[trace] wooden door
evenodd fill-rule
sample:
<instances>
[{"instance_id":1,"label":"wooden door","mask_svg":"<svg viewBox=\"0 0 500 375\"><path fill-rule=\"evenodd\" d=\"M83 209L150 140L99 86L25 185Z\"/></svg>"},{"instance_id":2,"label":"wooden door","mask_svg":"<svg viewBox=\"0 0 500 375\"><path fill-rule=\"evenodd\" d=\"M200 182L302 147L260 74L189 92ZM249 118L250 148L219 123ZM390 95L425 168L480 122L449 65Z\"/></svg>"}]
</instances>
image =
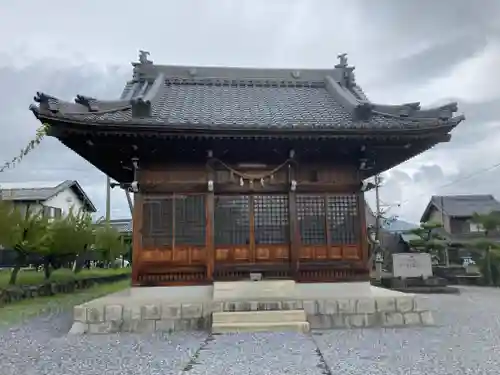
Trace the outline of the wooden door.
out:
<instances>
[{"instance_id":1,"label":"wooden door","mask_svg":"<svg viewBox=\"0 0 500 375\"><path fill-rule=\"evenodd\" d=\"M220 195L215 197L214 228L215 256L216 268L223 266L228 270L233 266L235 271L242 270L258 272L267 269L288 267L290 256L290 244L288 204L288 195Z\"/></svg>"},{"instance_id":2,"label":"wooden door","mask_svg":"<svg viewBox=\"0 0 500 375\"><path fill-rule=\"evenodd\" d=\"M361 221L359 217L359 205L358 196L354 194L323 195L299 194L296 199L296 203L298 215L298 226L301 240L300 259L301 263L319 262L325 265L339 264L338 261L356 262L362 260L362 242Z\"/></svg>"},{"instance_id":3,"label":"wooden door","mask_svg":"<svg viewBox=\"0 0 500 375\"><path fill-rule=\"evenodd\" d=\"M133 266L136 270L138 282L144 285L162 285L200 283L207 281L206 265L207 261L206 237L206 203L204 194L193 194L189 195L177 194L155 195L153 194L145 197L143 205L143 218L141 234L141 244L135 257Z\"/></svg>"},{"instance_id":4,"label":"wooden door","mask_svg":"<svg viewBox=\"0 0 500 375\"><path fill-rule=\"evenodd\" d=\"M254 262L259 263L263 263L270 262L276 264L288 263L290 259L290 240L288 195L254 195L252 201L253 213L252 211L253 226L251 236L253 239L253 246Z\"/></svg>"}]
</instances>

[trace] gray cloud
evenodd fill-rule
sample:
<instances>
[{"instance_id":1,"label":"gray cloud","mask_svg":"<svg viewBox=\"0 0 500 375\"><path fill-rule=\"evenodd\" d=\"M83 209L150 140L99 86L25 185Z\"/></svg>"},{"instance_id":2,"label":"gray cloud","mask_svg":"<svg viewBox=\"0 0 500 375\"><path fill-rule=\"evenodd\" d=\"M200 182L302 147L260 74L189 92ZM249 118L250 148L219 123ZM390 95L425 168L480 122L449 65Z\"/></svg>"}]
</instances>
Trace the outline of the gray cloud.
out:
<instances>
[{"instance_id":1,"label":"gray cloud","mask_svg":"<svg viewBox=\"0 0 500 375\"><path fill-rule=\"evenodd\" d=\"M6 161L17 155L34 136L39 123L28 109L36 91L43 91L69 100L79 93L105 98L116 98L123 88L125 80L129 78L130 73L113 66L105 68L89 65L82 67L62 66L46 61L28 65L22 68L4 67L0 70L0 82L3 87L10 87L9 91L0 92L0 113L4 114L0 120L0 129L2 136L0 143L0 160ZM11 181L52 181L56 182L68 179L78 180L99 209L98 216L103 216L105 204L105 176L83 159L52 138L46 138L40 146L27 156L19 166L1 174L0 183ZM123 194L117 191L113 195L113 202L117 202L115 214L120 217L130 216Z\"/></svg>"},{"instance_id":2,"label":"gray cloud","mask_svg":"<svg viewBox=\"0 0 500 375\"><path fill-rule=\"evenodd\" d=\"M481 2L474 2L467 0L442 0L438 1L430 0L409 1L389 0L379 0L375 2L366 0L355 1L360 13L369 21L371 30L377 29L380 36L388 37L388 41L401 45L411 43L418 45L427 39L434 40L439 44L439 40L445 40L451 36L462 34L473 34L481 36L488 35L494 36L499 30L498 19L500 12L500 3L495 0L481 0Z\"/></svg>"},{"instance_id":3,"label":"gray cloud","mask_svg":"<svg viewBox=\"0 0 500 375\"><path fill-rule=\"evenodd\" d=\"M453 67L473 55L484 50L487 44L487 35L462 34L454 37L446 41L439 41L409 56L394 60L389 66L391 80L399 85L418 82L423 83L446 73Z\"/></svg>"}]
</instances>

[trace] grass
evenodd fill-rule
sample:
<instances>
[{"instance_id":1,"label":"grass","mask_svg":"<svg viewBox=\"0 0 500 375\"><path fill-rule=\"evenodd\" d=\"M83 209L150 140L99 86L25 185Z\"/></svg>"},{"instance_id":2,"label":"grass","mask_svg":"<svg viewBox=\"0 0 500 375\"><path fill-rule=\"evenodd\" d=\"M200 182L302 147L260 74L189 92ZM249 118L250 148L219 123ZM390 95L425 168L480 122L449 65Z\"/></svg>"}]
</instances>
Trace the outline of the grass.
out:
<instances>
[{"instance_id":1,"label":"grass","mask_svg":"<svg viewBox=\"0 0 500 375\"><path fill-rule=\"evenodd\" d=\"M130 274L132 268L103 269L99 268L94 268L89 270L85 269L76 274L71 269L59 269L52 272L49 281L60 282L97 277L102 277L123 274ZM19 274L16 283L17 286L33 285L39 285L44 283L44 275L43 271L36 272L32 269L22 269ZM10 277L10 270L0 270L0 288L7 288Z\"/></svg>"},{"instance_id":2,"label":"grass","mask_svg":"<svg viewBox=\"0 0 500 375\"><path fill-rule=\"evenodd\" d=\"M86 289L79 290L71 294L60 294L52 296L40 297L24 300L6 305L0 308L0 327L10 326L21 322L27 319L35 317L41 314L50 313L55 313L63 311L96 298L125 289L130 286L130 279L117 282L97 285Z\"/></svg>"}]
</instances>

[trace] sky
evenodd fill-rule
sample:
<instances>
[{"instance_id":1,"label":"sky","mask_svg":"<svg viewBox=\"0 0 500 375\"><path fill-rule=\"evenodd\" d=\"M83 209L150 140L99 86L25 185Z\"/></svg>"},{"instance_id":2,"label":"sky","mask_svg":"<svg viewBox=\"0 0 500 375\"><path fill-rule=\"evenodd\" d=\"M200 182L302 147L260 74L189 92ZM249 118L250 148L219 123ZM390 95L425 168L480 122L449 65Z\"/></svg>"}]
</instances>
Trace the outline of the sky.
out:
<instances>
[{"instance_id":1,"label":"sky","mask_svg":"<svg viewBox=\"0 0 500 375\"><path fill-rule=\"evenodd\" d=\"M106 99L116 99L132 73L130 62L137 60L139 49L150 51L152 60L160 64L207 65L290 68L332 68L337 62L337 54L347 52L350 64L356 67L356 80L373 102L391 104L420 101L423 106L458 101L460 113L465 113L466 121L453 131L451 142L439 145L384 174L384 185L380 190L381 200L389 215L397 215L404 220L418 222L431 194L492 194L500 199L500 168L487 170L500 162L500 18L500 0L376 0L150 0L146 2L127 0L88 0L79 2L18 0L0 4L0 162L11 160L34 136L39 124L28 108L38 90L69 100L80 94ZM16 182L78 180L99 210L98 215L105 215L105 175L53 138L47 138L15 168L0 174L0 184ZM127 218L130 214L123 190L113 190L111 218ZM366 195L370 205L374 205L373 192Z\"/></svg>"}]
</instances>

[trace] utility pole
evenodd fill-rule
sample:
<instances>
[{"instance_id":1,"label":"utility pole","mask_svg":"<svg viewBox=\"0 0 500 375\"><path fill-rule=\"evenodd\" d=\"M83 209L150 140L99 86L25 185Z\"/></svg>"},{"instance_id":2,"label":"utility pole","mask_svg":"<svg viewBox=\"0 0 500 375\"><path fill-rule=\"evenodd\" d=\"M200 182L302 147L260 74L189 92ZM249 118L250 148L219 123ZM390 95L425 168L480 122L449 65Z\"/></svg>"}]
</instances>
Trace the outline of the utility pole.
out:
<instances>
[{"instance_id":1,"label":"utility pole","mask_svg":"<svg viewBox=\"0 0 500 375\"><path fill-rule=\"evenodd\" d=\"M375 239L380 241L380 236L381 218L382 214L380 205L380 201L379 190L381 184L381 180L380 175L377 174L375 177L375 187L376 207L376 229L375 233L376 235Z\"/></svg>"},{"instance_id":2,"label":"utility pole","mask_svg":"<svg viewBox=\"0 0 500 375\"><path fill-rule=\"evenodd\" d=\"M133 204L129 191L128 191L125 189L124 189L126 197L130 211L131 216L133 216Z\"/></svg>"},{"instance_id":3,"label":"utility pole","mask_svg":"<svg viewBox=\"0 0 500 375\"><path fill-rule=\"evenodd\" d=\"M106 222L109 226L110 223L111 199L111 180L109 176L107 176L106 185L106 209L105 218Z\"/></svg>"},{"instance_id":4,"label":"utility pole","mask_svg":"<svg viewBox=\"0 0 500 375\"><path fill-rule=\"evenodd\" d=\"M441 209L441 223L443 227L443 230L445 230L445 213L444 200L444 196L442 196L440 197ZM444 259L446 268L447 267L449 267L449 258L448 245L445 245L444 254L445 259Z\"/></svg>"},{"instance_id":5,"label":"utility pole","mask_svg":"<svg viewBox=\"0 0 500 375\"><path fill-rule=\"evenodd\" d=\"M381 211L380 202L379 189L381 185L381 180L380 175L376 174L375 177L375 185L376 207L376 217L375 240L375 244L376 248L375 251L375 273L377 282L381 284L382 274L383 254L382 249L380 243L380 233L382 212Z\"/></svg>"}]
</instances>

